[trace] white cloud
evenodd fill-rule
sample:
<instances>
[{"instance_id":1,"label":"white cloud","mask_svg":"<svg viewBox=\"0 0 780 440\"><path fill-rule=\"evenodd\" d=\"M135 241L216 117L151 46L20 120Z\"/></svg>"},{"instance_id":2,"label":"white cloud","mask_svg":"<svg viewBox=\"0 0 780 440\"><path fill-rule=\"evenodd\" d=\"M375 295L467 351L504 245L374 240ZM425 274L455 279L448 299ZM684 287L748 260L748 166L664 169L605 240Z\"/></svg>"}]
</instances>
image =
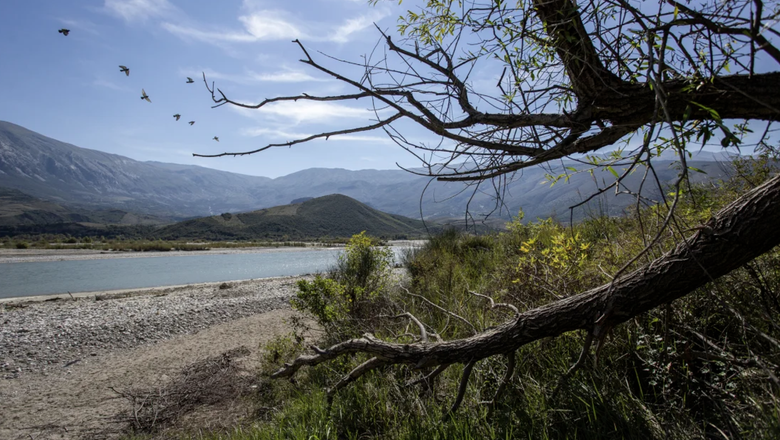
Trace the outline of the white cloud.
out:
<instances>
[{"instance_id":1,"label":"white cloud","mask_svg":"<svg viewBox=\"0 0 780 440\"><path fill-rule=\"evenodd\" d=\"M285 68L283 70L259 73L254 71L248 70L241 74L233 74L217 72L209 69L193 69L181 70L180 73L184 75L191 75L193 71L204 71L208 80L223 80L241 84L269 82L295 83L296 82L320 82L329 81L329 79L324 77L315 77L301 70Z\"/></svg>"},{"instance_id":2,"label":"white cloud","mask_svg":"<svg viewBox=\"0 0 780 440\"><path fill-rule=\"evenodd\" d=\"M241 43L302 39L312 41L327 41L339 43L345 43L355 38L355 34L371 26L376 22L389 15L388 9L375 9L370 13L349 19L337 26L330 26L317 23L291 19L285 11L267 9L259 10L252 10L238 17L238 21L244 26L242 31L220 29L216 30L206 30L196 27L167 22L161 24L164 29L183 39L192 39L213 44L228 42ZM150 0L135 0L139 1L152 1Z\"/></svg>"},{"instance_id":3,"label":"white cloud","mask_svg":"<svg viewBox=\"0 0 780 440\"><path fill-rule=\"evenodd\" d=\"M291 141L297 139L303 139L313 135L315 133L299 133L287 131L283 129L255 128L244 129L242 134L251 137L259 137L261 136L272 139L278 139L286 141ZM392 140L386 137L380 136L361 135L351 134L349 135L340 135L332 136L331 139L335 140L353 142L364 142L390 144L394 144ZM327 140L322 138L318 140Z\"/></svg>"},{"instance_id":4,"label":"white cloud","mask_svg":"<svg viewBox=\"0 0 780 440\"><path fill-rule=\"evenodd\" d=\"M287 101L270 104L257 110L259 112L283 118L288 121L298 124L304 122L323 122L338 119L362 119L367 120L375 117L374 112L363 108L356 108L343 105L324 102L311 102L300 101L296 102Z\"/></svg>"},{"instance_id":5,"label":"white cloud","mask_svg":"<svg viewBox=\"0 0 780 440\"><path fill-rule=\"evenodd\" d=\"M350 19L333 31L327 38L327 40L339 43L345 43L349 41L351 36L355 33L372 26L376 22L382 19L388 15L388 11L375 10L373 13Z\"/></svg>"},{"instance_id":6,"label":"white cloud","mask_svg":"<svg viewBox=\"0 0 780 440\"><path fill-rule=\"evenodd\" d=\"M301 38L307 38L307 35L297 26L284 18L282 12L270 10L261 10L248 15L240 16L239 19L244 25L247 32L257 40L283 40Z\"/></svg>"},{"instance_id":7,"label":"white cloud","mask_svg":"<svg viewBox=\"0 0 780 440\"><path fill-rule=\"evenodd\" d=\"M169 32L183 39L192 39L209 43L236 42L252 42L257 40L251 34L229 31L204 31L191 27L187 27L167 22L163 22L161 26Z\"/></svg>"},{"instance_id":8,"label":"white cloud","mask_svg":"<svg viewBox=\"0 0 780 440\"><path fill-rule=\"evenodd\" d=\"M150 18L163 17L175 12L176 8L166 0L105 0L104 5L104 9L113 15L123 18L126 22L138 21L142 21Z\"/></svg>"},{"instance_id":9,"label":"white cloud","mask_svg":"<svg viewBox=\"0 0 780 440\"><path fill-rule=\"evenodd\" d=\"M282 18L283 14L277 11L259 11L249 15L240 16L238 20L243 23L244 31L224 30L204 30L189 26L185 26L168 22L162 23L162 28L183 39L192 39L214 44L225 42L247 43L272 40L285 40L299 38L306 38L306 34L301 31L297 26Z\"/></svg>"},{"instance_id":10,"label":"white cloud","mask_svg":"<svg viewBox=\"0 0 780 440\"><path fill-rule=\"evenodd\" d=\"M273 139L280 139L289 140L306 138L312 135L311 133L298 133L286 131L282 129L260 128L247 128L242 131L242 135L250 137L257 137L261 136Z\"/></svg>"}]
</instances>

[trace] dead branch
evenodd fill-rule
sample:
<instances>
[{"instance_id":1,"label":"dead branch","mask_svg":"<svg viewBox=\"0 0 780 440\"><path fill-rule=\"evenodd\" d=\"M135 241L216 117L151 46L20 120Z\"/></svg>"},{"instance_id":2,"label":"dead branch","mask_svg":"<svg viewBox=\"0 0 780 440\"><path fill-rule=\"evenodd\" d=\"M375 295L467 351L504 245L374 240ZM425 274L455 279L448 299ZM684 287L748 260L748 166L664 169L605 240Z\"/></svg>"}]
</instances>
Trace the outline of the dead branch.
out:
<instances>
[{"instance_id":1,"label":"dead branch","mask_svg":"<svg viewBox=\"0 0 780 440\"><path fill-rule=\"evenodd\" d=\"M472 361L467 363L462 374L461 380L459 384L458 391L455 399L446 416L447 417L452 414L458 409L464 398L468 383L469 378L473 369L475 365L476 361Z\"/></svg>"},{"instance_id":2,"label":"dead branch","mask_svg":"<svg viewBox=\"0 0 780 440\"><path fill-rule=\"evenodd\" d=\"M520 314L519 310L514 305L506 303L497 303L489 296L485 295L472 291L470 291L471 294L480 297L487 299L490 303L491 309L498 308L507 308L511 310L517 318Z\"/></svg>"}]
</instances>

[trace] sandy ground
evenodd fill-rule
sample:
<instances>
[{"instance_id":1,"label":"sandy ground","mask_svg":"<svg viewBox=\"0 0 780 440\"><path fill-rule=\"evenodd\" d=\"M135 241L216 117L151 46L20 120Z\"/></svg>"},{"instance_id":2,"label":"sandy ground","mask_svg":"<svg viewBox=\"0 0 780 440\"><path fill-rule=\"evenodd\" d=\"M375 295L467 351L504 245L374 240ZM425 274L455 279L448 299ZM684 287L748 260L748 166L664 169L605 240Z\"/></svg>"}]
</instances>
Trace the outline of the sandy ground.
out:
<instances>
[{"instance_id":1,"label":"sandy ground","mask_svg":"<svg viewBox=\"0 0 780 440\"><path fill-rule=\"evenodd\" d=\"M114 390L122 390L155 387L164 382L183 368L211 356L217 356L231 349L246 347L251 353L237 361L249 370L258 364L261 344L292 330L288 320L297 313L287 307L253 315L214 325L191 334L182 334L151 344L128 349L97 353L74 364L40 373L25 374L13 379L0 380L0 439L8 440L23 439L80 439L115 438L121 435L121 429L125 427L117 417L129 407L127 400L118 396Z\"/></svg>"}]
</instances>

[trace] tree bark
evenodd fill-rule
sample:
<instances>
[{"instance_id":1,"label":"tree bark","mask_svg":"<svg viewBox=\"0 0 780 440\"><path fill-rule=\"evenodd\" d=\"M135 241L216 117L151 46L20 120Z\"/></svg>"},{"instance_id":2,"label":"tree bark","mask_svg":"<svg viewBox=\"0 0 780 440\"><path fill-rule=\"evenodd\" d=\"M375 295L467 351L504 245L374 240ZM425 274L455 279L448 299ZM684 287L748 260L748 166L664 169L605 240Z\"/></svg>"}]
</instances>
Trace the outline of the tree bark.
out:
<instances>
[{"instance_id":1,"label":"tree bark","mask_svg":"<svg viewBox=\"0 0 780 440\"><path fill-rule=\"evenodd\" d=\"M420 368L457 363L465 363L500 354L510 353L526 344L547 337L554 337L573 330L583 329L593 332L599 328L608 328L654 308L679 298L767 252L780 243L780 174L744 195L723 209L706 223L697 228L697 232L668 253L645 266L610 283L523 313L496 328L468 338L437 343L402 344L382 341L370 335L337 344L325 350L315 349L316 354L301 356L275 373L274 377L291 377L301 366L314 365L350 353L362 352L377 357L384 364L410 364Z\"/></svg>"}]
</instances>

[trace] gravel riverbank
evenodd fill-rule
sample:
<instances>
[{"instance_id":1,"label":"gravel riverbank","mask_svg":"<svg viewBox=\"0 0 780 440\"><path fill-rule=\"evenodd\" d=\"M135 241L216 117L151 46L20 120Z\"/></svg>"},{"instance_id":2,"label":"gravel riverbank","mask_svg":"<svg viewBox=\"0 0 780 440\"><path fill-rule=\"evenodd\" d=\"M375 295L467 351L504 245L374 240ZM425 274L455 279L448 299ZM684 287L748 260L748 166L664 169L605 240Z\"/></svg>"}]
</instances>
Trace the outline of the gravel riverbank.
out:
<instances>
[{"instance_id":1,"label":"gravel riverbank","mask_svg":"<svg viewBox=\"0 0 780 440\"><path fill-rule=\"evenodd\" d=\"M248 373L259 363L262 344L291 331L289 320L297 315L288 304L296 289L296 281L305 277L282 277L264 279L111 292L106 292L54 297L23 298L0 301L0 439L91 439L120 438L126 433L128 402L117 393L124 390L162 387L187 368L235 350L250 354L239 360ZM232 426L250 414L242 414L239 407L202 417L206 430L217 424Z\"/></svg>"},{"instance_id":2,"label":"gravel riverbank","mask_svg":"<svg viewBox=\"0 0 780 440\"><path fill-rule=\"evenodd\" d=\"M294 294L296 281L301 277L283 277L223 283L209 283L163 288L131 290L115 294L106 292L77 295L72 299L61 295L55 299L31 301L25 298L0 303L0 373L4 379L14 379L29 373L45 373L61 369L108 351L127 349L169 338L175 335L195 332L228 321L277 309L289 308L289 298Z\"/></svg>"}]
</instances>

